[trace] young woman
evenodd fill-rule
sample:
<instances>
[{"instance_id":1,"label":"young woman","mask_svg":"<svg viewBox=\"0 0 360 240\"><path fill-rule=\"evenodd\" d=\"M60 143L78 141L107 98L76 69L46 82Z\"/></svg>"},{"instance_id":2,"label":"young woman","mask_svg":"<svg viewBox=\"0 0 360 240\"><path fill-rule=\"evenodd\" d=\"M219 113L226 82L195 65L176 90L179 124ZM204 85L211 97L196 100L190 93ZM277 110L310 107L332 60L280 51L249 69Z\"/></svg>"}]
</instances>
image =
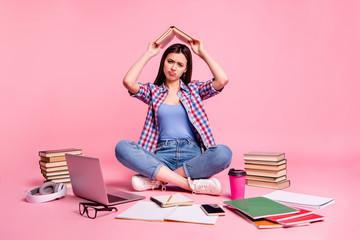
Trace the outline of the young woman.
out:
<instances>
[{"instance_id":1,"label":"young woman","mask_svg":"<svg viewBox=\"0 0 360 240\"><path fill-rule=\"evenodd\" d=\"M138 82L138 78L147 62L159 53L161 47L154 42L150 43L146 51L127 73L123 80L124 85L131 95L149 105L145 124L139 142L123 140L118 143L115 150L118 161L139 174L132 177L132 185L135 190L142 191L157 188L165 189L165 184L169 183L191 191L197 193L216 195L220 195L222 190L221 183L215 178L209 178L222 171L230 165L232 154L231 150L225 145L216 145L211 132L207 116L202 101L219 93L228 82L228 77L221 67L205 50L201 40L193 39L190 43L193 52L205 61L212 73L213 79L206 82L191 81L192 67L192 58L190 49L182 44L175 44L166 49L162 57L157 77L154 83L143 84Z\"/></svg>"}]
</instances>

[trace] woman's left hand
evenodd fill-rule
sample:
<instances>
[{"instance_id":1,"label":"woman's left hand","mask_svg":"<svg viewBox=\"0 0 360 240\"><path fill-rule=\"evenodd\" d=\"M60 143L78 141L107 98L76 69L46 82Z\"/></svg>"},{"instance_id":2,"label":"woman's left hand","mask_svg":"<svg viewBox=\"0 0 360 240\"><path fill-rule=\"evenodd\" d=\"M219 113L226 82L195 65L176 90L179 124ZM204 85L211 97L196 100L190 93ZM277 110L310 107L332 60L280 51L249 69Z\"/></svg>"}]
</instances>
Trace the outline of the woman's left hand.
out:
<instances>
[{"instance_id":1,"label":"woman's left hand","mask_svg":"<svg viewBox=\"0 0 360 240\"><path fill-rule=\"evenodd\" d=\"M209 67L212 73L214 78L213 85L216 90L221 90L228 82L229 81L227 76L225 72L222 68L208 53L204 48L201 40L193 38L193 39L189 42L194 53L198 55L200 58L204 60Z\"/></svg>"},{"instance_id":2,"label":"woman's left hand","mask_svg":"<svg viewBox=\"0 0 360 240\"><path fill-rule=\"evenodd\" d=\"M200 57L202 57L203 54L205 50L204 51L203 43L200 39L196 39L194 38L190 41L189 42L194 53L198 55Z\"/></svg>"}]
</instances>

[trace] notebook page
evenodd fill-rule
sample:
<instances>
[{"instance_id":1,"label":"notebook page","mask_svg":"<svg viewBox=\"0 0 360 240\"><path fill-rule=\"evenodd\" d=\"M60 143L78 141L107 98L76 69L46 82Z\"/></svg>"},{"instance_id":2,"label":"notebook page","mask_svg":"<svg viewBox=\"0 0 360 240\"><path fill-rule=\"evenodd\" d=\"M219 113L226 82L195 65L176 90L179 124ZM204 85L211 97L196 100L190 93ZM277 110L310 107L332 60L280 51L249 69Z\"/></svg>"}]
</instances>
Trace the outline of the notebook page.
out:
<instances>
[{"instance_id":1,"label":"notebook page","mask_svg":"<svg viewBox=\"0 0 360 240\"><path fill-rule=\"evenodd\" d=\"M123 212L116 216L116 218L123 219L145 220L150 221L164 221L164 217L169 215L170 214L174 211L175 211L176 207L167 208L163 208L153 202L140 201L135 204Z\"/></svg>"},{"instance_id":2,"label":"notebook page","mask_svg":"<svg viewBox=\"0 0 360 240\"><path fill-rule=\"evenodd\" d=\"M195 204L191 206L178 206L175 211L169 214L165 219L165 220L176 221L206 224L215 224L216 220L217 220L218 216L207 216L203 211L198 204Z\"/></svg>"}]
</instances>

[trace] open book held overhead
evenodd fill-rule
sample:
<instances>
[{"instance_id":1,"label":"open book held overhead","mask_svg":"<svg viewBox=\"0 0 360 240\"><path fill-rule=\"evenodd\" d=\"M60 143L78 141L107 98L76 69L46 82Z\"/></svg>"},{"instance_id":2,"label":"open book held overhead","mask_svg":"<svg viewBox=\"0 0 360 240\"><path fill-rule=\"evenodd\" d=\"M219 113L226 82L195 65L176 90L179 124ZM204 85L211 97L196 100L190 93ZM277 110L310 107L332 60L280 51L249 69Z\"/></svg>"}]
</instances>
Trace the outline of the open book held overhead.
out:
<instances>
[{"instance_id":1,"label":"open book held overhead","mask_svg":"<svg viewBox=\"0 0 360 240\"><path fill-rule=\"evenodd\" d=\"M162 48L168 44L175 36L182 41L186 43L189 43L193 38L187 34L180 30L174 26L171 26L166 32L155 41L156 44L161 46L161 48Z\"/></svg>"}]
</instances>

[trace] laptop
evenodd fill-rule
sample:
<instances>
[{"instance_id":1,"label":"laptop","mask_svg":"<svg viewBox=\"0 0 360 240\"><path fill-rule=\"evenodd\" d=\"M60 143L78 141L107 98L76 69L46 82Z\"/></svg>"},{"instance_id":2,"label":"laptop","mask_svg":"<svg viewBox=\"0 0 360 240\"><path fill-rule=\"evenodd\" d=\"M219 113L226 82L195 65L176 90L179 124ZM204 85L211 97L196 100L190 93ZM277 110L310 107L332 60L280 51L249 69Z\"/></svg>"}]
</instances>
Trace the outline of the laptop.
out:
<instances>
[{"instance_id":1,"label":"laptop","mask_svg":"<svg viewBox=\"0 0 360 240\"><path fill-rule=\"evenodd\" d=\"M90 157L82 156L79 155L65 154L66 159L72 187L74 194L79 197L109 206L118 204L128 202L144 199L146 197L143 196L127 192L115 189L108 189L106 188L99 159Z\"/></svg>"}]
</instances>

